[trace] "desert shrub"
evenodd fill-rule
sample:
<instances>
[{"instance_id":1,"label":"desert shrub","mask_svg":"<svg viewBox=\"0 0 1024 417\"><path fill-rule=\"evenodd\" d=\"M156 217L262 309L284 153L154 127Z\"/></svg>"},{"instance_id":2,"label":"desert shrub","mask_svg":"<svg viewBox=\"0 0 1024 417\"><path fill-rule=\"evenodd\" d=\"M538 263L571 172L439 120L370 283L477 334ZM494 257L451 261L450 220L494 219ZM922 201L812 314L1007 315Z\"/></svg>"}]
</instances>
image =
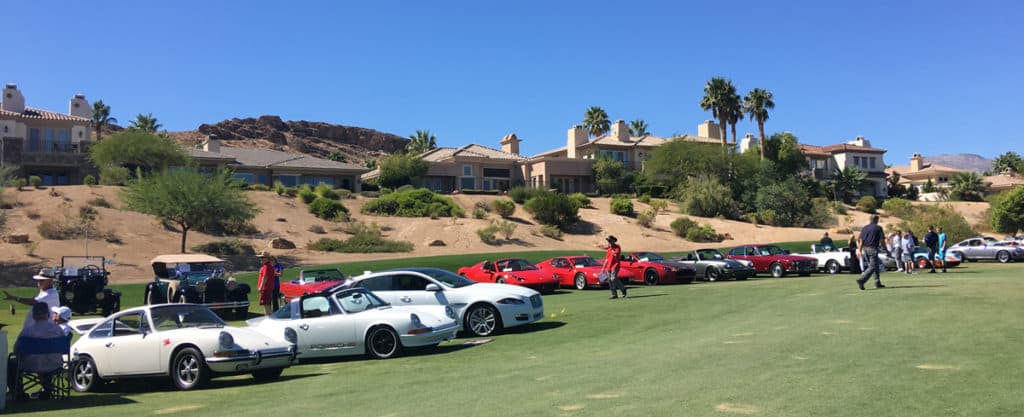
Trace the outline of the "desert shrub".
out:
<instances>
[{"instance_id":1,"label":"desert shrub","mask_svg":"<svg viewBox=\"0 0 1024 417\"><path fill-rule=\"evenodd\" d=\"M1010 191L1002 193L992 198L988 216L991 226L995 231L1003 233L1014 233L1024 228L1024 188L1018 187Z\"/></svg>"},{"instance_id":2,"label":"desert shrub","mask_svg":"<svg viewBox=\"0 0 1024 417\"><path fill-rule=\"evenodd\" d=\"M586 195L582 193L574 193L569 196L571 202L578 208L590 208L592 203L590 198Z\"/></svg>"},{"instance_id":3,"label":"desert shrub","mask_svg":"<svg viewBox=\"0 0 1024 417\"><path fill-rule=\"evenodd\" d=\"M862 196L856 204L857 209L864 212L869 213L875 213L879 206L877 200L872 196Z\"/></svg>"},{"instance_id":4,"label":"desert shrub","mask_svg":"<svg viewBox=\"0 0 1024 417\"><path fill-rule=\"evenodd\" d=\"M497 214L503 218L507 218L513 215L515 211L515 204L512 200L504 199L493 200L492 205L494 210Z\"/></svg>"},{"instance_id":5,"label":"desert shrub","mask_svg":"<svg viewBox=\"0 0 1024 417\"><path fill-rule=\"evenodd\" d=\"M367 191L365 190L360 192L360 195L367 198L376 198L380 196L382 194L378 191Z\"/></svg>"},{"instance_id":6,"label":"desert shrub","mask_svg":"<svg viewBox=\"0 0 1024 417\"><path fill-rule=\"evenodd\" d=\"M299 201L305 204L310 204L319 197L315 192L306 189L300 188L297 193L298 202Z\"/></svg>"},{"instance_id":7,"label":"desert shrub","mask_svg":"<svg viewBox=\"0 0 1024 417\"><path fill-rule=\"evenodd\" d=\"M610 209L611 213L623 216L632 216L634 213L634 208L631 200L624 198L613 198L610 205Z\"/></svg>"},{"instance_id":8,"label":"desert shrub","mask_svg":"<svg viewBox=\"0 0 1024 417\"><path fill-rule=\"evenodd\" d=\"M962 216L950 207L926 206L913 207L913 214L902 219L898 226L902 230L910 229L917 231L925 231L929 225L933 225L937 227L942 227L947 234L949 242L957 242L970 237L977 235L977 234Z\"/></svg>"},{"instance_id":9,"label":"desert shrub","mask_svg":"<svg viewBox=\"0 0 1024 417\"><path fill-rule=\"evenodd\" d=\"M511 240L514 233L517 227L517 224L509 221L502 220L491 223L497 226L497 229L506 240Z\"/></svg>"},{"instance_id":10,"label":"desert shrub","mask_svg":"<svg viewBox=\"0 0 1024 417\"><path fill-rule=\"evenodd\" d=\"M537 193L524 204L524 209L531 214L539 222L543 224L556 226L560 228L568 227L578 221L578 207L564 194L544 190Z\"/></svg>"},{"instance_id":11,"label":"desert shrub","mask_svg":"<svg viewBox=\"0 0 1024 417\"><path fill-rule=\"evenodd\" d=\"M352 236L346 240L342 240L330 238L322 238L307 245L307 249L319 251L349 253L377 253L408 252L413 249L413 245L409 242L386 239L379 234L371 233L361 233Z\"/></svg>"},{"instance_id":12,"label":"desert shrub","mask_svg":"<svg viewBox=\"0 0 1024 417\"><path fill-rule=\"evenodd\" d=\"M316 197L308 206L309 212L315 215L316 217L329 220L344 220L347 216L348 210L341 202L322 197Z\"/></svg>"},{"instance_id":13,"label":"desert shrub","mask_svg":"<svg viewBox=\"0 0 1024 417\"><path fill-rule=\"evenodd\" d=\"M394 190L396 191L394 192L398 192L398 193L410 191L415 189L417 188L410 184L400 186Z\"/></svg>"},{"instance_id":14,"label":"desert shrub","mask_svg":"<svg viewBox=\"0 0 1024 417\"><path fill-rule=\"evenodd\" d=\"M111 203L103 197L98 197L87 201L87 205L95 207L111 208L113 207Z\"/></svg>"},{"instance_id":15,"label":"desert shrub","mask_svg":"<svg viewBox=\"0 0 1024 417\"><path fill-rule=\"evenodd\" d=\"M689 230L697 226L696 222L687 217L679 217L670 224L670 226L673 231L677 236L685 238Z\"/></svg>"},{"instance_id":16,"label":"desert shrub","mask_svg":"<svg viewBox=\"0 0 1024 417\"><path fill-rule=\"evenodd\" d=\"M97 181L95 177L92 175L87 175L83 177L83 184L89 186L93 186L97 185Z\"/></svg>"},{"instance_id":17,"label":"desert shrub","mask_svg":"<svg viewBox=\"0 0 1024 417\"><path fill-rule=\"evenodd\" d=\"M836 220L830 211L831 204L827 199L821 198L814 198L808 212L804 214L801 220L802 227L817 228L824 228L836 224Z\"/></svg>"},{"instance_id":18,"label":"desert shrub","mask_svg":"<svg viewBox=\"0 0 1024 417\"><path fill-rule=\"evenodd\" d=\"M721 236L709 225L703 225L697 226L689 229L686 234L686 239L695 242L718 242L722 240Z\"/></svg>"},{"instance_id":19,"label":"desert shrub","mask_svg":"<svg viewBox=\"0 0 1024 417\"><path fill-rule=\"evenodd\" d=\"M892 216L903 218L909 216L913 211L913 206L911 201L898 198L890 198L881 203L881 208L886 211L886 213Z\"/></svg>"},{"instance_id":20,"label":"desert shrub","mask_svg":"<svg viewBox=\"0 0 1024 417\"><path fill-rule=\"evenodd\" d=\"M98 216L98 212L93 207L89 206L83 206L79 208L79 218L84 221L90 221L95 220Z\"/></svg>"},{"instance_id":21,"label":"desert shrub","mask_svg":"<svg viewBox=\"0 0 1024 417\"><path fill-rule=\"evenodd\" d=\"M483 211L487 213L491 212L491 205L484 201L478 201L474 203L474 207Z\"/></svg>"},{"instance_id":22,"label":"desert shrub","mask_svg":"<svg viewBox=\"0 0 1024 417\"><path fill-rule=\"evenodd\" d=\"M387 187L380 187L379 192L379 193L381 196L393 193L395 191L391 188Z\"/></svg>"},{"instance_id":23,"label":"desert shrub","mask_svg":"<svg viewBox=\"0 0 1024 417\"><path fill-rule=\"evenodd\" d=\"M308 231L309 231L313 233L320 234L326 234L326 231L324 227L320 225L316 224L309 226Z\"/></svg>"},{"instance_id":24,"label":"desert shrub","mask_svg":"<svg viewBox=\"0 0 1024 417\"><path fill-rule=\"evenodd\" d=\"M562 240L563 232L557 226L549 225L545 225L541 227L540 232L542 235L556 240Z\"/></svg>"},{"instance_id":25,"label":"desert shrub","mask_svg":"<svg viewBox=\"0 0 1024 417\"><path fill-rule=\"evenodd\" d=\"M657 213L655 210L651 209L643 212L637 216L637 223L642 226L646 228L651 228L654 224Z\"/></svg>"},{"instance_id":26,"label":"desert shrub","mask_svg":"<svg viewBox=\"0 0 1024 417\"><path fill-rule=\"evenodd\" d=\"M419 189L409 188L402 191L397 191L377 198L366 203L362 208L362 213L367 214L406 217L427 217L431 216L448 217L460 217L464 215L464 210L456 204L450 197L439 195L427 189Z\"/></svg>"},{"instance_id":27,"label":"desert shrub","mask_svg":"<svg viewBox=\"0 0 1024 417\"><path fill-rule=\"evenodd\" d=\"M273 185L273 190L277 195L282 196L287 192L288 187L286 187L283 183L279 181L275 181Z\"/></svg>"},{"instance_id":28,"label":"desert shrub","mask_svg":"<svg viewBox=\"0 0 1024 417\"><path fill-rule=\"evenodd\" d=\"M663 199L652 199L649 204L651 208L657 212L665 211L668 207L668 201Z\"/></svg>"},{"instance_id":29,"label":"desert shrub","mask_svg":"<svg viewBox=\"0 0 1024 417\"><path fill-rule=\"evenodd\" d=\"M493 245L497 243L496 233L498 232L497 226L493 223L483 228L477 229L476 233L481 240L483 242L489 245Z\"/></svg>"},{"instance_id":30,"label":"desert shrub","mask_svg":"<svg viewBox=\"0 0 1024 417\"><path fill-rule=\"evenodd\" d=\"M130 178L130 172L128 168L117 166L103 166L100 171L100 183L104 185L126 185Z\"/></svg>"},{"instance_id":31,"label":"desert shrub","mask_svg":"<svg viewBox=\"0 0 1024 417\"><path fill-rule=\"evenodd\" d=\"M328 199L333 200L338 200L339 196L329 184L321 183L315 187L314 191L317 196Z\"/></svg>"},{"instance_id":32,"label":"desert shrub","mask_svg":"<svg viewBox=\"0 0 1024 417\"><path fill-rule=\"evenodd\" d=\"M791 179L785 181L772 183L762 187L756 193L756 205L758 213L765 213L767 216L760 216L763 223L775 226L789 227L802 225L805 214L809 212L811 204L810 197L805 188L797 181Z\"/></svg>"},{"instance_id":33,"label":"desert shrub","mask_svg":"<svg viewBox=\"0 0 1024 417\"><path fill-rule=\"evenodd\" d=\"M24 178L18 178L14 180L13 180L18 191L19 191L23 190L21 189L27 186L27 180Z\"/></svg>"},{"instance_id":34,"label":"desert shrub","mask_svg":"<svg viewBox=\"0 0 1024 417\"><path fill-rule=\"evenodd\" d=\"M191 251L218 256L245 255L253 255L256 253L254 247L248 243L238 239L227 239L225 240L215 241L193 247Z\"/></svg>"},{"instance_id":35,"label":"desert shrub","mask_svg":"<svg viewBox=\"0 0 1024 417\"><path fill-rule=\"evenodd\" d=\"M709 177L689 179L679 191L678 196L682 212L692 215L706 217L715 217L720 216L732 219L738 218L739 212L735 201L732 196L732 191L729 186L721 183L717 178Z\"/></svg>"},{"instance_id":36,"label":"desert shrub","mask_svg":"<svg viewBox=\"0 0 1024 417\"><path fill-rule=\"evenodd\" d=\"M646 204L650 204L651 200L651 196L647 194L643 194L638 198L638 202Z\"/></svg>"},{"instance_id":37,"label":"desert shrub","mask_svg":"<svg viewBox=\"0 0 1024 417\"><path fill-rule=\"evenodd\" d=\"M284 191L284 196L291 198L297 196L299 192L299 189L295 187L286 187Z\"/></svg>"},{"instance_id":38,"label":"desert shrub","mask_svg":"<svg viewBox=\"0 0 1024 417\"><path fill-rule=\"evenodd\" d=\"M487 217L487 212L482 209L478 207L477 207L473 209L472 215L474 219L483 219Z\"/></svg>"},{"instance_id":39,"label":"desert shrub","mask_svg":"<svg viewBox=\"0 0 1024 417\"><path fill-rule=\"evenodd\" d=\"M352 191L344 188L343 188L338 189L333 191L338 195L339 198L349 199L354 198Z\"/></svg>"},{"instance_id":40,"label":"desert shrub","mask_svg":"<svg viewBox=\"0 0 1024 417\"><path fill-rule=\"evenodd\" d=\"M41 177L37 176L30 176L28 180L30 186L34 188L40 188L42 184L42 181Z\"/></svg>"},{"instance_id":41,"label":"desert shrub","mask_svg":"<svg viewBox=\"0 0 1024 417\"><path fill-rule=\"evenodd\" d=\"M848 211L844 203L840 201L835 201L837 202L834 202L833 208L836 214L845 215L849 212Z\"/></svg>"},{"instance_id":42,"label":"desert shrub","mask_svg":"<svg viewBox=\"0 0 1024 417\"><path fill-rule=\"evenodd\" d=\"M248 186L248 189L254 191L270 191L271 189L270 187L264 184L259 183L255 183Z\"/></svg>"},{"instance_id":43,"label":"desert shrub","mask_svg":"<svg viewBox=\"0 0 1024 417\"><path fill-rule=\"evenodd\" d=\"M528 200L533 197L542 190L539 189L527 188L523 186L516 186L510 188L507 193L508 197L512 199L516 203L520 204L524 204Z\"/></svg>"}]
</instances>

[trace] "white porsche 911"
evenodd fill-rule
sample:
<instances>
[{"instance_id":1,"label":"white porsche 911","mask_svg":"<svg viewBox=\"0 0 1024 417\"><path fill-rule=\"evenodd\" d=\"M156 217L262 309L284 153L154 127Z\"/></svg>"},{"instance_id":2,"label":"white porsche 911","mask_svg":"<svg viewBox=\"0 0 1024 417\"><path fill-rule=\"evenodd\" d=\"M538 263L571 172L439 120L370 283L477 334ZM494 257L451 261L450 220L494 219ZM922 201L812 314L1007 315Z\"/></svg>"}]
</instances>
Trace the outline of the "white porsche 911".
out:
<instances>
[{"instance_id":1,"label":"white porsche 911","mask_svg":"<svg viewBox=\"0 0 1024 417\"><path fill-rule=\"evenodd\" d=\"M68 324L76 331L84 334L71 347L72 366L71 371L72 387L79 392L92 391L106 380L136 377L168 376L179 389L186 390L202 386L213 376L252 373L256 379L275 379L295 360L295 349L293 344L246 329L229 326L207 307L193 304L162 304L144 306L123 311L106 318L74 320Z\"/></svg>"}]
</instances>

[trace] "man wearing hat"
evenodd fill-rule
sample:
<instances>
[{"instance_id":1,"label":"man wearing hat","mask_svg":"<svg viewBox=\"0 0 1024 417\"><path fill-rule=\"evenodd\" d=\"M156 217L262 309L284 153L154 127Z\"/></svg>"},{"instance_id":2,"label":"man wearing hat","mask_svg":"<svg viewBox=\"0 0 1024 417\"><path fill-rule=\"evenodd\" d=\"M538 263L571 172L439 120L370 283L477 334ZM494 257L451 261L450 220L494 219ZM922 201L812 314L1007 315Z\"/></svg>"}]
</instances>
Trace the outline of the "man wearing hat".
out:
<instances>
[{"instance_id":1,"label":"man wearing hat","mask_svg":"<svg viewBox=\"0 0 1024 417\"><path fill-rule=\"evenodd\" d=\"M259 304L263 306L265 315L269 316L273 313L272 308L272 302L276 272L274 265L275 257L266 251L262 251L258 256L262 264L259 273L258 281L257 285Z\"/></svg>"},{"instance_id":2,"label":"man wearing hat","mask_svg":"<svg viewBox=\"0 0 1024 417\"><path fill-rule=\"evenodd\" d=\"M33 277L39 289L39 293L35 298L21 297L14 296L5 290L5 300L12 300L25 305L31 306L38 303L44 303L48 306L60 306L59 294L54 286L55 275L53 270L49 268L45 268Z\"/></svg>"},{"instance_id":3,"label":"man wearing hat","mask_svg":"<svg viewBox=\"0 0 1024 417\"><path fill-rule=\"evenodd\" d=\"M617 276L620 269L621 248L617 243L617 237L610 235L606 239L608 245L598 245L601 249L606 249L606 257L603 266L603 270L608 272L608 285L611 292L611 299L617 299L618 295L617 290L621 290L623 299L627 296L626 289Z\"/></svg>"}]
</instances>

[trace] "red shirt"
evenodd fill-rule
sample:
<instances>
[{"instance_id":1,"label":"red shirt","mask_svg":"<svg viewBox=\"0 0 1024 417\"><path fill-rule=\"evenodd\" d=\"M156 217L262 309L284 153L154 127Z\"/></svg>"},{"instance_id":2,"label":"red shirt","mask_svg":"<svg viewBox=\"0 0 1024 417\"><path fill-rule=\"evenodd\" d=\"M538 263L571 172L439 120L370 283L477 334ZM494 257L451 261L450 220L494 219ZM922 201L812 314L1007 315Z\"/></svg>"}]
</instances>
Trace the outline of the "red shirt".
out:
<instances>
[{"instance_id":1,"label":"red shirt","mask_svg":"<svg viewBox=\"0 0 1024 417\"><path fill-rule=\"evenodd\" d=\"M607 270L611 270L618 269L620 265L620 260L621 248L616 244L612 244L607 249L606 258L605 262Z\"/></svg>"},{"instance_id":2,"label":"red shirt","mask_svg":"<svg viewBox=\"0 0 1024 417\"><path fill-rule=\"evenodd\" d=\"M257 287L259 291L269 291L273 289L274 280L276 273L273 265L269 263L264 263L261 268L259 272L259 276L258 280Z\"/></svg>"}]
</instances>

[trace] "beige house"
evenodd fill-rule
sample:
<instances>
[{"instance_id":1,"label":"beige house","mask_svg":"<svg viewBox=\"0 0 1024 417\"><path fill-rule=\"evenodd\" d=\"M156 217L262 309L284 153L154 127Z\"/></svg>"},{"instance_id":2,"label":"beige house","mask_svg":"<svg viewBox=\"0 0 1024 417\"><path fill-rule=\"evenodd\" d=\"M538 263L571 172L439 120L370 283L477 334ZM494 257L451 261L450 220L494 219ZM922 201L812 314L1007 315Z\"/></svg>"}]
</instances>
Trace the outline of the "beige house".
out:
<instances>
[{"instance_id":1,"label":"beige house","mask_svg":"<svg viewBox=\"0 0 1024 417\"><path fill-rule=\"evenodd\" d=\"M827 181L833 178L836 172L847 167L856 167L863 171L867 174L867 183L860 195L869 195L883 198L888 196L887 176L884 159L886 150L872 147L870 141L859 135L854 139L845 143L823 146L808 145L804 144L800 145L802 153L808 158L810 176L822 181Z\"/></svg>"},{"instance_id":2,"label":"beige house","mask_svg":"<svg viewBox=\"0 0 1024 417\"><path fill-rule=\"evenodd\" d=\"M997 175L986 176L982 179L986 186L986 192L991 193L997 193L1019 187L1024 186L1024 176L1011 170L1007 170Z\"/></svg>"},{"instance_id":3,"label":"beige house","mask_svg":"<svg viewBox=\"0 0 1024 417\"><path fill-rule=\"evenodd\" d=\"M84 176L97 173L88 158L88 148L90 143L91 107L83 94L76 94L69 102L68 113L62 113L39 109L26 106L24 96L15 83L4 86L0 111L0 164L21 167L17 175L25 177L40 176L44 185L58 185L81 184Z\"/></svg>"},{"instance_id":4,"label":"beige house","mask_svg":"<svg viewBox=\"0 0 1024 417\"><path fill-rule=\"evenodd\" d=\"M918 191L923 192L923 188L930 180L936 188L945 188L949 187L949 182L952 177L963 170L932 163L927 163L920 154L916 153L910 157L909 165L901 166L893 166L886 172L893 173L897 173L901 176L899 184L909 187L916 187Z\"/></svg>"}]
</instances>

